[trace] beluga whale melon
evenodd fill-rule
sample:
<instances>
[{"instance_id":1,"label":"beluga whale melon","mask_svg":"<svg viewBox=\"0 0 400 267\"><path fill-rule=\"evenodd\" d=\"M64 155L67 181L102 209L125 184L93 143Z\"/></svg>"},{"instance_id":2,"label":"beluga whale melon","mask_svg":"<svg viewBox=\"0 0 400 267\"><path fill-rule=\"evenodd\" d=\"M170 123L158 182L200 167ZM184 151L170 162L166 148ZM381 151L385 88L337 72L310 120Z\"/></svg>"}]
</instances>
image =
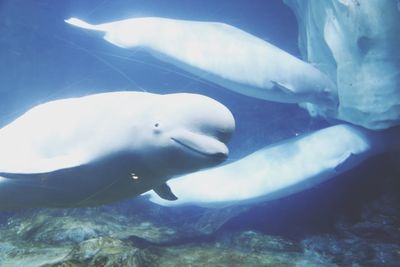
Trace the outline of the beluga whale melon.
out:
<instances>
[{"instance_id":1,"label":"beluga whale melon","mask_svg":"<svg viewBox=\"0 0 400 267\"><path fill-rule=\"evenodd\" d=\"M165 199L174 200L177 198L165 182L172 177L216 165L224 161L228 154L227 143L235 127L234 119L230 111L222 104L206 96L182 93L162 95L139 92L111 92L54 101L42 104L33 108L9 124L0 129L0 210L36 207L71 207L99 205L135 196L152 189Z\"/></svg>"}]
</instances>

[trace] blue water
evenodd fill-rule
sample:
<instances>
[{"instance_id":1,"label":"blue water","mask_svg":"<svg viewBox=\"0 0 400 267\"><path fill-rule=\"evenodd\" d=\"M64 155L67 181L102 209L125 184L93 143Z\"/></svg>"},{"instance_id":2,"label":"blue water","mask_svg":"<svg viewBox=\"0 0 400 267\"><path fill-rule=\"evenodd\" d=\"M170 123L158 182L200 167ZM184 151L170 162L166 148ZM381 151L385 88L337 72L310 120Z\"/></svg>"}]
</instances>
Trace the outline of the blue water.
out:
<instances>
[{"instance_id":1,"label":"blue water","mask_svg":"<svg viewBox=\"0 0 400 267\"><path fill-rule=\"evenodd\" d=\"M293 12L279 0L231 0L202 1L194 0L98 0L67 0L63 1L47 0L1 0L0 8L0 127L4 126L35 105L51 100L85 95L94 93L127 90L157 93L188 92L204 94L216 99L227 106L235 116L237 128L230 145L230 161L240 158L266 145L303 133L310 132L328 125L323 119L312 118L295 104L283 104L264 101L243 96L201 79L165 63L159 61L143 51L128 51L109 44L98 35L67 25L63 20L73 16L94 23L107 22L131 17L154 16L193 20L225 22L260 37L294 55L300 57L297 45L297 24ZM234 229L248 228L263 231L269 221L269 233L280 234L286 232L288 236L297 238L312 231L331 231L333 218L339 214L353 213L353 206L347 210L346 204L356 198L354 206L359 207L365 198L357 199L356 195L366 191L370 195L376 181L369 178L368 186L360 188L364 178L385 173L376 167L372 173L370 169L359 170L314 190L315 194L301 194L267 206L257 207L228 224L227 228ZM194 216L200 209L182 210L181 216ZM130 213L123 204L120 208L123 212ZM383 166L381 161L376 166Z\"/></svg>"}]
</instances>

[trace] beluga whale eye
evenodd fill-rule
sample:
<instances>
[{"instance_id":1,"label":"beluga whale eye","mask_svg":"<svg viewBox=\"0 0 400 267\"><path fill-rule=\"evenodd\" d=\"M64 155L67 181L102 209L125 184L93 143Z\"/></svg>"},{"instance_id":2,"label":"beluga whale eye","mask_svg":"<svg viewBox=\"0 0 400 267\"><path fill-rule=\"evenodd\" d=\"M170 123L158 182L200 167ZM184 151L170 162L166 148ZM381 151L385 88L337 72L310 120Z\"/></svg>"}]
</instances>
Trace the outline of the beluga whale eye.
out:
<instances>
[{"instance_id":1,"label":"beluga whale eye","mask_svg":"<svg viewBox=\"0 0 400 267\"><path fill-rule=\"evenodd\" d=\"M154 125L153 132L157 134L161 133L160 124L161 123L156 122Z\"/></svg>"}]
</instances>

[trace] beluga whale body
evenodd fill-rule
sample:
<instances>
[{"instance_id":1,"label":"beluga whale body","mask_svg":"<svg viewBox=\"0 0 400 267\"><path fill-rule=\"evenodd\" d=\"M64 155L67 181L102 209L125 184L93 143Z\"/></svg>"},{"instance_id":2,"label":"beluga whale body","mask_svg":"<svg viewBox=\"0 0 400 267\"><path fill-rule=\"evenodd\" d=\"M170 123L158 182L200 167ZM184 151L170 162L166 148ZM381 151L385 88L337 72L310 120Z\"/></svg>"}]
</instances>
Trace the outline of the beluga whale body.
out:
<instances>
[{"instance_id":1,"label":"beluga whale body","mask_svg":"<svg viewBox=\"0 0 400 267\"><path fill-rule=\"evenodd\" d=\"M400 141L398 137L400 133L400 127L383 131L369 131L360 127L343 124L339 124L307 134L286 140L276 144L269 145L235 162L214 168L187 174L170 181L169 184L180 197L177 201L168 202L160 198L150 191L144 194L150 196L151 201L160 205L168 206L195 205L216 208L262 202L283 198L313 187L328 180L357 166L370 157L386 152L400 150Z\"/></svg>"},{"instance_id":2,"label":"beluga whale body","mask_svg":"<svg viewBox=\"0 0 400 267\"><path fill-rule=\"evenodd\" d=\"M222 23L210 22L188 21L155 17L135 18L94 25L77 18L72 18L65 20L69 24L86 29L103 32L105 40L121 48L132 49L139 47L147 49L154 56L194 74L224 87L245 95L262 99L287 103L293 103L308 102L324 106L328 113L337 109L337 92L335 84L323 73L310 64L295 57L275 46L259 38L232 26Z\"/></svg>"},{"instance_id":3,"label":"beluga whale body","mask_svg":"<svg viewBox=\"0 0 400 267\"><path fill-rule=\"evenodd\" d=\"M228 155L227 143L235 127L234 119L231 113L225 106L214 100L205 96L185 93L162 95L139 92L111 92L75 98L57 100L36 106L0 130L0 210L36 207L70 207L99 205L135 196L152 189L164 199L173 200L177 199L165 182L172 177L216 165L222 162Z\"/></svg>"}]
</instances>

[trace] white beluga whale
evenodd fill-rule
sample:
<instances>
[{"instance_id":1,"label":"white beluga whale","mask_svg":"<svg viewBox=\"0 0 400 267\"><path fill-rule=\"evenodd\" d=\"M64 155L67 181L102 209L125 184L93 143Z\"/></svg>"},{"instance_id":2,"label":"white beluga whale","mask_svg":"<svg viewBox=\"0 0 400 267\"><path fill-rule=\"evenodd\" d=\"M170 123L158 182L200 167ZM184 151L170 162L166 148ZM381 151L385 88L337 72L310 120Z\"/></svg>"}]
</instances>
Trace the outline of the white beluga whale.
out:
<instances>
[{"instance_id":1,"label":"white beluga whale","mask_svg":"<svg viewBox=\"0 0 400 267\"><path fill-rule=\"evenodd\" d=\"M72 18L65 20L69 24L86 29L104 32L104 39L121 48L133 49L139 47L144 48L161 60L171 63L187 71L224 87L248 96L269 100L288 103L309 102L324 106L328 111L337 109L337 96L335 84L328 77L313 66L293 56L279 48L259 38L237 28L223 23L209 22L187 21L154 17L147 18L135 18L94 25L76 18Z\"/></svg>"},{"instance_id":2,"label":"white beluga whale","mask_svg":"<svg viewBox=\"0 0 400 267\"><path fill-rule=\"evenodd\" d=\"M237 28L223 23L190 21L152 17L128 19L93 25L77 18L71 18L65 21L75 26L104 33L104 39L113 44L125 49L144 48L156 57L212 82L245 95L272 101L298 103L309 111L312 116L318 115L352 123L370 129L385 129L399 124L400 75L398 69L399 56L394 52L399 45L398 33L400 29L400 18L396 1L374 1L361 4L356 1L325 1L312 3L300 0L285 0L284 2L293 10L297 18L299 27L299 47L304 61L261 39ZM380 15L385 12L385 16Z\"/></svg>"},{"instance_id":3,"label":"white beluga whale","mask_svg":"<svg viewBox=\"0 0 400 267\"><path fill-rule=\"evenodd\" d=\"M36 207L71 207L97 205L135 196L152 189L165 199L174 200L177 198L165 182L172 177L216 165L224 161L228 154L227 143L235 127L234 119L231 113L225 106L210 98L202 95L184 93L163 95L138 92L111 92L82 97L58 100L42 104L33 108L0 130L0 210Z\"/></svg>"},{"instance_id":4,"label":"white beluga whale","mask_svg":"<svg viewBox=\"0 0 400 267\"><path fill-rule=\"evenodd\" d=\"M170 185L179 197L177 201L167 202L151 192L143 194L150 195L150 200L160 205L169 206L192 205L219 208L234 205L240 205L267 201L285 197L312 187L355 167L368 158L386 151L400 149L400 129L395 129L384 132L378 132L370 131L357 127L341 124L265 147L235 162L218 167L188 174L169 181Z\"/></svg>"}]
</instances>

